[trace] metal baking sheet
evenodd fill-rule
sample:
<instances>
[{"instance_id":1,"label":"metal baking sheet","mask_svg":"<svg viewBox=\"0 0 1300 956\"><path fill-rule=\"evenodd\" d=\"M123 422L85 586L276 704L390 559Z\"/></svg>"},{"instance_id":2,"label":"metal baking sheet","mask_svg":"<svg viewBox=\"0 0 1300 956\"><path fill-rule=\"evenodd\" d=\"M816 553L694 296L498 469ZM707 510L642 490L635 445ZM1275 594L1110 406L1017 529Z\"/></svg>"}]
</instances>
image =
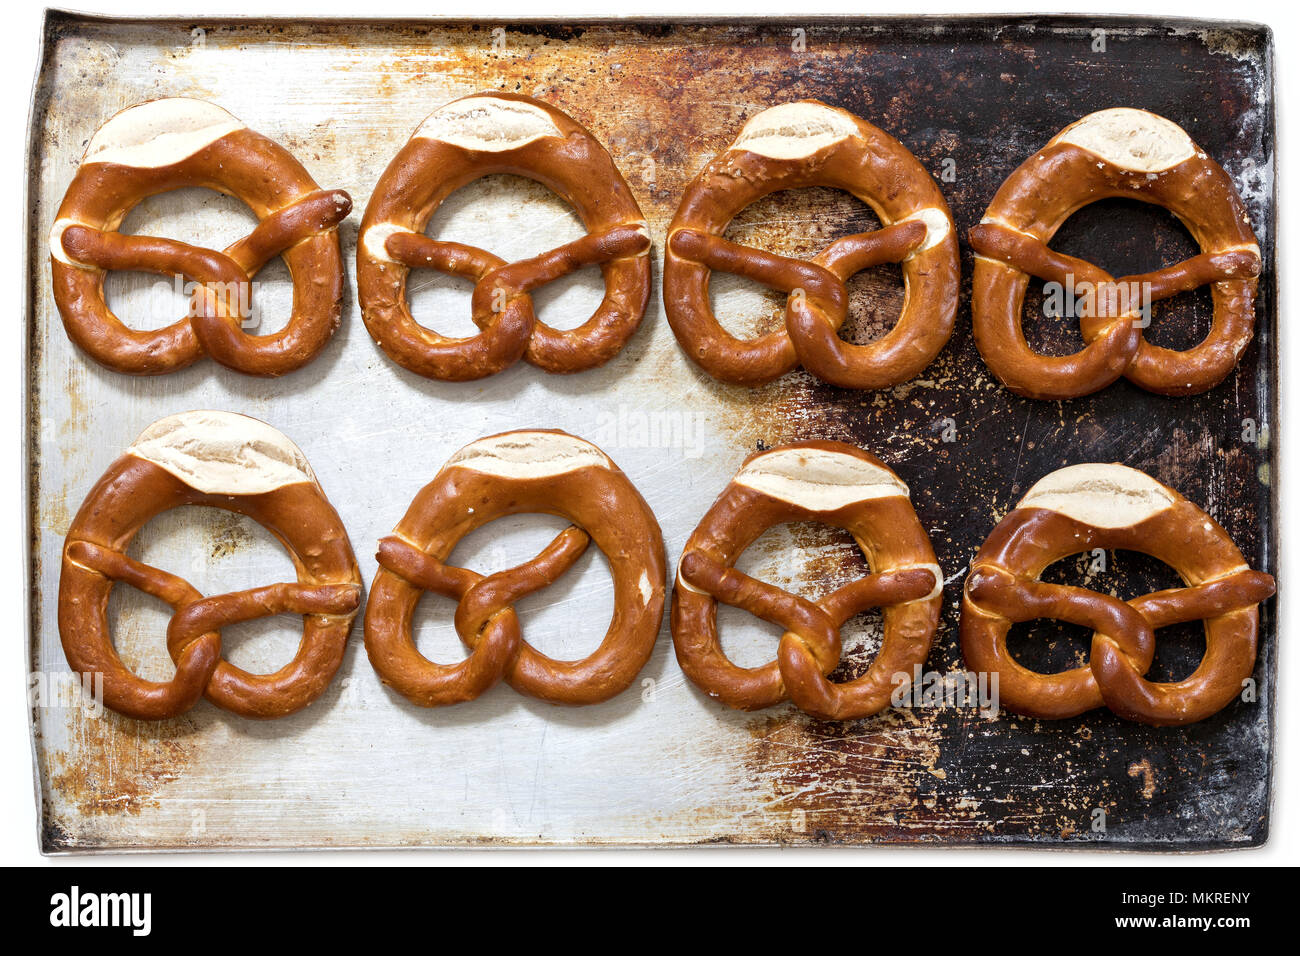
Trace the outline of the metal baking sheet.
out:
<instances>
[{"instance_id":1,"label":"metal baking sheet","mask_svg":"<svg viewBox=\"0 0 1300 956\"><path fill-rule=\"evenodd\" d=\"M347 525L367 582L375 573L374 546L452 451L480 435L523 426L561 427L597 441L636 482L662 523L670 559L743 458L756 448L809 437L856 441L888 461L905 479L947 576L945 612L928 668L958 671L957 611L964 570L984 536L1036 478L1068 462L1117 460L1151 472L1210 510L1257 568L1275 571L1276 316L1272 44L1268 29L1254 25L1090 18L525 22L321 22L104 19L50 12L30 134L26 344L29 360L30 668L52 688L67 670L54 621L61 545L71 517L93 481L149 421L187 408L228 408L268 420L302 446ZM108 373L72 349L52 303L45 239L57 205L94 130L115 111L150 98L180 94L210 99L293 151L323 186L349 189L358 208L340 229L350 276L358 223L372 185L417 124L438 104L484 88L520 91L557 104L595 132L627 175L660 249L683 186L753 113L780 102L811 96L851 110L897 136L940 181L964 238L1005 176L1072 119L1111 105L1141 106L1172 118L1228 170L1245 200L1265 257L1256 339L1227 383L1199 397L1168 400L1123 383L1067 404L1020 400L996 384L978 357L970 333L968 248L956 335L935 363L915 380L883 392L837 391L798 372L755 391L718 385L683 359L655 297L635 340L604 369L564 378L524 365L471 385L424 381L389 362L367 336L351 291L341 331L312 366L275 382L242 377L208 362L160 379ZM309 711L265 725L234 718L206 703L164 724L137 723L48 694L31 710L42 847L49 852L168 848L909 843L1181 849L1257 846L1268 834L1276 632L1272 602L1263 607L1257 698L1185 729L1148 729L1100 711L1054 723L983 714L975 707L914 707L844 724L820 723L787 706L749 715L719 707L682 678L666 625L638 685L606 705L568 711L523 698L504 686L456 709L420 710L383 688L367 662L358 623L338 679ZM183 575L208 594L288 578L292 567L264 530L221 513L187 508L148 525L132 553ZM517 259L580 235L574 216L536 183L493 177L455 194L430 228ZM1071 218L1053 245L1119 274L1145 271L1192 254L1192 241L1165 210L1118 201L1095 204ZM866 207L834 191L812 190L765 199L737 219L732 237L801 256L875 223ZM553 656L580 656L597 645L612 603L603 560L590 553L557 587L520 603L527 638ZM761 538L741 567L810 595L864 572L847 536L794 525ZM253 216L227 197L190 189L144 202L125 227L221 247L252 228ZM147 676L166 676L162 607L119 586L111 610L121 654ZM558 523L521 517L467 539L457 559L486 572L532 554ZM1048 574L1126 596L1174 583L1172 570L1123 552L1100 569L1069 559ZM141 328L173 321L185 298L150 276L113 276L110 303ZM897 269L884 267L855 279L850 338L878 333L902 305ZM227 655L248 669L274 669L296 642L295 620L227 629ZM1083 634L1046 622L1017 627L1012 647L1030 665L1059 670L1087 653ZM415 311L442 330L468 330L468 287L428 272L413 278ZM780 301L721 275L712 292L731 329L771 327ZM1191 345L1210 324L1204 289L1157 310L1151 337L1164 345ZM594 274L575 277L536 297L548 322L575 325L601 294ZM723 611L724 645L744 664L771 659L776 634L739 614ZM1161 631L1155 675L1169 680L1191 672L1204 644L1197 626ZM420 605L419 646L438 660L459 658L448 604L430 596ZM288 314L286 272L276 263L258 278L266 332ZM861 671L878 642L878 616L852 621L841 676ZM1063 324L1029 322L1032 341L1058 351L1079 341Z\"/></svg>"}]
</instances>

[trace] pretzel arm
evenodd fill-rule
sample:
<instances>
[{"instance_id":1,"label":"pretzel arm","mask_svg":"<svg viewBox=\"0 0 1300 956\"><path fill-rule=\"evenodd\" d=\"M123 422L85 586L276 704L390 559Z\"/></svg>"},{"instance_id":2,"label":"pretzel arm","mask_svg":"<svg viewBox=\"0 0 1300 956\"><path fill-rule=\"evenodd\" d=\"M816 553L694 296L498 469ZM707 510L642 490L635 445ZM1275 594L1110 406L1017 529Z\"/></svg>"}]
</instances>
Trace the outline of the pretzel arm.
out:
<instances>
[{"instance_id":1,"label":"pretzel arm","mask_svg":"<svg viewBox=\"0 0 1300 956\"><path fill-rule=\"evenodd\" d=\"M777 653L780 669L793 702L810 715L825 720L842 720L877 712L888 704L897 668L889 664L882 652L865 675L845 683L831 683L818 669L807 649L788 640L794 635L786 634ZM931 594L939 583L934 572L927 568L908 568L874 574L852 582L818 601L838 626L853 615L869 608L896 605L922 599Z\"/></svg>"},{"instance_id":2,"label":"pretzel arm","mask_svg":"<svg viewBox=\"0 0 1300 956\"><path fill-rule=\"evenodd\" d=\"M1109 282L1111 277L1098 267L1084 260L1056 252L1036 238L995 223L980 223L969 231L969 243L980 256L996 260L1042 280L1066 285L1071 283L1088 282L1099 284Z\"/></svg>"},{"instance_id":3,"label":"pretzel arm","mask_svg":"<svg viewBox=\"0 0 1300 956\"><path fill-rule=\"evenodd\" d=\"M480 575L470 570L445 564L397 536L386 536L378 542L377 559L381 567L423 590L430 591L455 600L460 600L479 579Z\"/></svg>"},{"instance_id":4,"label":"pretzel arm","mask_svg":"<svg viewBox=\"0 0 1300 956\"><path fill-rule=\"evenodd\" d=\"M832 619L841 625L852 616L870 608L895 605L923 599L933 591L939 583L933 571L927 568L907 568L880 572L855 580L824 597L818 602Z\"/></svg>"},{"instance_id":5,"label":"pretzel arm","mask_svg":"<svg viewBox=\"0 0 1300 956\"><path fill-rule=\"evenodd\" d=\"M1003 569L982 564L973 569L967 580L966 596L981 609L1017 623L1043 618L1065 621L1087 627L1094 631L1094 645L1098 636L1104 635L1119 644L1137 668L1145 672L1154 656L1155 642L1154 630L1143 615L1123 601L1083 588L1045 583L1034 579L1018 577Z\"/></svg>"},{"instance_id":6,"label":"pretzel arm","mask_svg":"<svg viewBox=\"0 0 1300 956\"><path fill-rule=\"evenodd\" d=\"M319 190L308 194L268 216L246 237L233 244L225 250L225 254L241 266L250 278L269 260L297 244L335 227L351 212L352 202L348 193L342 190Z\"/></svg>"},{"instance_id":7,"label":"pretzel arm","mask_svg":"<svg viewBox=\"0 0 1300 956\"><path fill-rule=\"evenodd\" d=\"M915 220L908 220L871 232L847 236L835 241L816 257L816 261L833 273L843 281L864 270L882 264L900 262L922 245L927 237L928 231L925 223Z\"/></svg>"},{"instance_id":8,"label":"pretzel arm","mask_svg":"<svg viewBox=\"0 0 1300 956\"><path fill-rule=\"evenodd\" d=\"M833 272L813 262L783 256L733 242L716 235L684 228L674 233L669 242L670 251L682 258L696 262L709 269L735 274L787 294L801 288L811 296L824 297L842 310L847 304L843 284Z\"/></svg>"},{"instance_id":9,"label":"pretzel arm","mask_svg":"<svg viewBox=\"0 0 1300 956\"><path fill-rule=\"evenodd\" d=\"M1275 582L1271 575L1247 569L1221 579L1189 588L1170 589L1146 595L1129 602L1155 628L1214 617L1255 605L1272 596L1276 590Z\"/></svg>"},{"instance_id":10,"label":"pretzel arm","mask_svg":"<svg viewBox=\"0 0 1300 956\"><path fill-rule=\"evenodd\" d=\"M505 264L504 260L482 249L459 243L432 239L422 234L404 231L395 233L387 238L384 248L388 255L409 268L427 268L475 281Z\"/></svg>"},{"instance_id":11,"label":"pretzel arm","mask_svg":"<svg viewBox=\"0 0 1300 956\"><path fill-rule=\"evenodd\" d=\"M1153 272L1128 276L1115 281L1117 285L1142 286L1148 291L1150 301L1160 301L1214 282L1258 276L1261 266L1259 255L1245 249L1216 253L1203 253L1171 266Z\"/></svg>"},{"instance_id":12,"label":"pretzel arm","mask_svg":"<svg viewBox=\"0 0 1300 956\"><path fill-rule=\"evenodd\" d=\"M115 581L119 581L161 600L178 609L202 598L202 594L185 580L159 568L144 564L114 549L106 548L84 540L75 540L67 544L66 555L73 563Z\"/></svg>"},{"instance_id":13,"label":"pretzel arm","mask_svg":"<svg viewBox=\"0 0 1300 956\"><path fill-rule=\"evenodd\" d=\"M168 646L174 657L200 636L216 631L225 626L285 613L334 615L349 614L358 608L360 601L360 588L355 584L325 585L294 583L275 584L201 599L178 610L168 626Z\"/></svg>"},{"instance_id":14,"label":"pretzel arm","mask_svg":"<svg viewBox=\"0 0 1300 956\"><path fill-rule=\"evenodd\" d=\"M1241 692L1242 684L1252 673L1257 653L1256 631L1253 623L1247 628L1234 627L1224 632L1207 631L1206 651L1194 673L1179 682L1148 681L1113 639L1099 634L1094 641L1090 663L1107 705L1120 716L1159 726L1181 725L1201 720L1222 709ZM1172 589L1147 595L1130 602L1155 628L1193 620L1206 620L1250 609L1276 592L1272 576L1245 568L1229 576L1186 589Z\"/></svg>"},{"instance_id":15,"label":"pretzel arm","mask_svg":"<svg viewBox=\"0 0 1300 956\"><path fill-rule=\"evenodd\" d=\"M77 261L107 271L138 271L166 275L178 275L202 283L245 283L248 277L239 265L222 253L167 238L106 232L80 225L72 225L63 232L62 242L67 255Z\"/></svg>"},{"instance_id":16,"label":"pretzel arm","mask_svg":"<svg viewBox=\"0 0 1300 956\"><path fill-rule=\"evenodd\" d=\"M511 296L527 293L588 266L606 263L620 257L640 254L648 250L650 241L644 226L623 224L597 234L590 234L531 258L503 265L485 278L480 287L486 290L503 289Z\"/></svg>"}]
</instances>

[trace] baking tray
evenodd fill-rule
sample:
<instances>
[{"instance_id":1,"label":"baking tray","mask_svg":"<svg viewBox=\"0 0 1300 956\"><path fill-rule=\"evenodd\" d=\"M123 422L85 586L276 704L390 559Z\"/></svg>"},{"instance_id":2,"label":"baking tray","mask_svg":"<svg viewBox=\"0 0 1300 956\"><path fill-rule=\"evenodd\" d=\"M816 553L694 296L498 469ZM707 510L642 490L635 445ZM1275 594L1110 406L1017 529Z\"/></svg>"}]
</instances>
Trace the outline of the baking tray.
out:
<instances>
[{"instance_id":1,"label":"baking tray","mask_svg":"<svg viewBox=\"0 0 1300 956\"><path fill-rule=\"evenodd\" d=\"M1152 473L1210 510L1257 568L1276 573L1276 317L1272 37L1250 24L1093 18L323 22L105 19L52 11L46 19L29 146L26 319L31 670L52 680L67 670L54 622L60 548L70 519L91 484L146 424L163 415L202 406L238 410L270 421L302 446L346 524L367 581L375 574L374 546L452 451L479 435L525 426L561 427L599 442L632 478L657 514L674 564L689 532L748 452L799 438L843 439L875 451L905 478L946 573L945 611L928 668L958 671L957 604L967 564L983 538L1036 478L1068 462L1117 460ZM1229 172L1245 200L1264 255L1256 337L1228 382L1196 398L1164 399L1123 383L1070 403L1023 401L997 385L978 357L970 332L968 248L956 334L919 378L884 392L837 391L799 372L753 391L716 384L683 359L655 295L640 333L608 367L568 378L523 365L471 385L423 381L386 360L366 334L350 291L340 332L314 364L277 382L242 377L207 362L161 379L111 374L73 351L52 303L45 240L56 207L94 130L115 111L149 98L184 94L213 100L295 153L323 186L349 189L358 208L340 229L350 276L360 212L383 168L426 114L449 99L486 88L520 91L557 104L595 132L625 172L651 226L658 269L666 226L686 183L758 110L808 96L852 110L898 137L940 180L963 238L1007 174L1071 120L1109 105L1141 106L1174 119ZM1184 729L1150 729L1099 711L1059 723L981 714L975 707L907 708L844 724L815 722L788 705L752 715L723 709L682 679L666 624L639 684L605 705L570 711L525 699L504 686L456 709L420 710L382 687L364 655L358 624L337 680L310 710L266 725L234 718L204 702L179 719L149 725L47 698L31 709L41 846L48 852L177 848L910 843L1186 849L1256 846L1268 835L1276 625L1272 601L1262 608L1257 697ZM152 522L132 553L186 576L207 594L287 578L291 566L263 530L220 513L191 509ZM432 228L516 259L579 235L573 215L535 183L492 178L455 195ZM1116 201L1083 209L1053 243L1119 274L1145 271L1192 254L1192 242L1165 210ZM875 223L865 207L833 191L811 190L763 201L739 217L731 236L800 256ZM590 553L557 587L520 603L528 639L553 656L580 656L597 644L611 600L603 559ZM795 524L761 538L741 567L812 595L864 572L852 543L829 530ZM224 197L189 190L148 201L125 226L220 247L250 229L252 216ZM117 587L111 610L122 655L148 676L165 677L164 612L150 599ZM1175 583L1170 568L1121 552L1099 574L1085 557L1050 568L1048 575L1128 596ZM558 523L522 517L467 540L457 558L486 572L535 552ZM150 277L114 276L111 304L137 325L170 323L185 300ZM227 629L227 654L248 669L272 669L292 653L294 620ZM855 278L850 338L877 333L902 304L896 267ZM1058 670L1087 653L1083 634L1045 622L1017 627L1012 647L1031 666ZM466 287L426 272L415 277L415 309L443 330L469 330ZM712 294L734 330L776 323L778 299L720 275ZM1152 339L1186 347L1209 327L1210 299L1204 289L1157 311ZM571 324L599 298L598 277L583 274L537 296L547 320ZM1190 672L1204 647L1198 627L1162 630L1154 675L1169 680ZM772 658L773 630L723 609L724 645L744 664ZM446 603L427 597L419 612L420 648L444 661L459 656ZM878 615L852 621L839 677L862 671L879 639ZM285 273L278 263L259 278L267 332L288 314ZM1077 332L1031 321L1030 338L1046 350L1070 348Z\"/></svg>"}]
</instances>

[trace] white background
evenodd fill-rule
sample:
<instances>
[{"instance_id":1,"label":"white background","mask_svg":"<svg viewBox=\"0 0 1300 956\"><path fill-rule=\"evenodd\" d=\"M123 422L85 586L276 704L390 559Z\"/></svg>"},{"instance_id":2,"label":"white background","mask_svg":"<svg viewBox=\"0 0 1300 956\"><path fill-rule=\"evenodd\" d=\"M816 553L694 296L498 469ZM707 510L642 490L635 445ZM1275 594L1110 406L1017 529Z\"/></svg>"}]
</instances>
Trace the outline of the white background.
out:
<instances>
[{"instance_id":1,"label":"white background","mask_svg":"<svg viewBox=\"0 0 1300 956\"><path fill-rule=\"evenodd\" d=\"M0 474L0 499L9 503L0 512L0 578L9 626L0 637L0 864L166 862L216 864L263 863L331 864L357 862L493 864L506 862L682 864L759 864L782 863L929 865L983 863L1030 865L1226 864L1271 865L1300 863L1300 815L1295 750L1300 703L1286 691L1300 683L1300 657L1289 646L1296 636L1296 606L1284 585L1280 606L1279 689L1272 827L1269 843L1261 849L1216 854L1160 855L1115 852L874 848L828 852L815 850L609 851L462 851L367 853L168 855L43 859L37 851L30 734L26 701L26 661L23 643L26 583L20 558L27 545L22 526L22 410L20 384L25 378L19 340L25 140L30 92L37 68L42 6L22 3L6 9L8 47L2 60L4 125L11 137L2 154L4 211L0 247L9 285L10 327L15 338L10 349L9 400L0 421L0 446L11 449L8 464ZM1163 1L1098 9L1046 0L1035 2L890 4L863 0L822 0L813 8L799 8L799 14L1088 13L1245 19L1269 24L1275 32L1278 116L1279 250L1282 386L1278 424L1283 482L1280 579L1288 580L1293 563L1289 539L1297 519L1288 505L1289 484L1300 471L1288 432L1294 390L1287 387L1288 371L1296 365L1295 346L1288 327L1292 299L1288 253L1297 211L1292 190L1292 144L1286 110L1295 100L1298 72L1289 59L1300 51L1294 3ZM193 7L147 0L69 5L101 14L218 17L222 15L323 16L464 16L466 8L390 0L362 7L336 0L260 0L255 4L209 0ZM657 0L656 4L619 6L569 0L550 3L493 1L468 13L501 22L516 16L778 14L793 12L787 2Z\"/></svg>"}]
</instances>

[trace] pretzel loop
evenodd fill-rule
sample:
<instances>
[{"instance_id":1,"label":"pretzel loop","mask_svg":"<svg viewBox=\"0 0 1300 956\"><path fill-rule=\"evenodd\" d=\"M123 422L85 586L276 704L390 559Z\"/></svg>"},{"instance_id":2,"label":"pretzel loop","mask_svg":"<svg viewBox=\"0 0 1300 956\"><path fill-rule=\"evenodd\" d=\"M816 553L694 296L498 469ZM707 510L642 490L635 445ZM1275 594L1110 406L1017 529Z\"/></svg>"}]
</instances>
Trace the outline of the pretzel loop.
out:
<instances>
[{"instance_id":1,"label":"pretzel loop","mask_svg":"<svg viewBox=\"0 0 1300 956\"><path fill-rule=\"evenodd\" d=\"M1118 465L1077 465L1043 478L993 531L973 561L963 597L961 624L962 649L968 666L980 672L998 672L1002 706L1014 712L1047 719L1071 717L1104 705L1123 718L1159 725L1179 725L1202 720L1228 705L1240 692L1255 663L1259 603L1275 592L1273 577L1247 568L1239 551L1215 521L1175 491L1137 471ZM1042 583L1037 579L1046 567L1065 556L1098 548L1143 551L1175 568L1188 585L1123 601L1087 589ZM1022 666L1007 652L1006 637L1012 623L1039 618L1064 620L1093 629L1089 665L1058 674L1042 675ZM1195 672L1184 681L1156 683L1144 678L1154 657L1156 629L1193 620L1205 621L1206 652Z\"/></svg>"},{"instance_id":2,"label":"pretzel loop","mask_svg":"<svg viewBox=\"0 0 1300 956\"><path fill-rule=\"evenodd\" d=\"M225 366L249 374L274 377L300 368L320 352L339 323L343 282L336 228L352 209L347 192L321 190L302 166L280 146L246 128L221 108L194 99L155 100L117 114L96 133L61 205L50 236L55 299L70 338L98 362L119 372L157 375L188 366L206 353ZM223 252L160 238L118 234L121 223L131 209L152 195L195 185L239 197L258 216L259 226ZM194 283L190 315L163 329L146 332L129 329L110 311L103 295L106 271L128 270L180 276ZM294 310L287 324L277 333L256 336L245 329L251 303L251 280L270 258L282 255L294 282Z\"/></svg>"},{"instance_id":3,"label":"pretzel loop","mask_svg":"<svg viewBox=\"0 0 1300 956\"><path fill-rule=\"evenodd\" d=\"M140 719L164 719L191 709L202 696L221 658L221 642L219 633L198 633L179 654L174 654L175 672L170 680L162 682L148 681L129 671L114 655L101 670L105 675L106 695L114 691L132 697L136 702L134 715ZM101 547L89 541L71 540L66 544L65 555L68 562L97 574L110 581L120 581L167 603L178 612L190 603L201 599L200 593L184 580L163 570L145 565L114 549Z\"/></svg>"},{"instance_id":4,"label":"pretzel loop","mask_svg":"<svg viewBox=\"0 0 1300 956\"><path fill-rule=\"evenodd\" d=\"M929 542L908 501L906 486L877 459L850 445L834 442L805 442L752 455L700 523L685 546L673 599L672 627L678 659L687 675L708 694L737 709L753 710L774 705L788 697L804 711L820 719L843 720L868 716L888 707L894 691L926 657L938 618L943 580ZM813 602L757 580L733 568L737 559L768 527L792 521L816 521L848 529L875 571ZM729 661L719 643L716 614L717 602L739 607L784 629L775 660L759 668L742 668ZM841 626L854 615L873 606L883 608L884 635L879 652L865 674L842 684L826 680L841 658Z\"/></svg>"},{"instance_id":5,"label":"pretzel loop","mask_svg":"<svg viewBox=\"0 0 1300 956\"><path fill-rule=\"evenodd\" d=\"M1230 373L1253 335L1255 289L1263 261L1240 199L1228 175L1169 120L1140 110L1113 109L1091 114L1062 131L1011 174L995 196L981 223L970 231L970 242L977 252L972 301L975 341L990 370L1013 392L1037 399L1066 399L1093 393L1123 376L1145 389L1168 395L1196 394L1215 386ZM1063 223L1082 205L1114 196L1161 205L1178 216L1201 248L1200 255L1154 272L1115 279L1087 261L1053 252L1047 245ZM1070 356L1046 356L1032 351L1023 334L1022 316L1028 276L1065 285L1092 286L1093 293L1078 316L1086 348ZM1147 305L1208 284L1212 287L1214 318L1210 332L1199 345L1180 351L1153 346L1141 334L1149 317L1140 314Z\"/></svg>"},{"instance_id":6,"label":"pretzel loop","mask_svg":"<svg viewBox=\"0 0 1300 956\"><path fill-rule=\"evenodd\" d=\"M484 93L454 101L431 114L384 172L367 207L358 248L358 295L369 333L394 361L424 376L461 382L496 374L522 358L552 373L576 372L602 365L620 350L639 325L649 294L649 234L639 207L608 153L587 130L553 107L521 95ZM566 200L577 212L589 235L524 261L509 263L476 247L429 239L422 234L433 213L450 194L473 180L496 173L510 173L536 179ZM475 280L471 317L482 332L465 338L446 337L415 322L406 300L407 272L414 268L430 268ZM577 270L600 265L605 282L605 296L595 314L579 327L561 332L537 320L529 292Z\"/></svg>"},{"instance_id":7,"label":"pretzel loop","mask_svg":"<svg viewBox=\"0 0 1300 956\"><path fill-rule=\"evenodd\" d=\"M64 549L59 598L59 627L65 653L74 671L102 673L106 706L136 719L166 719L186 712L201 696L242 717L265 718L284 716L307 706L322 693L340 664L351 623L361 601L360 579L340 520L315 481L300 451L280 433L256 420L221 412L191 412L156 421L110 468L90 492L71 525ZM184 505L206 505L246 516L265 526L289 549L300 579L206 598L181 577L132 559L124 552L141 527L161 512ZM148 682L129 671L114 649L106 615L109 593L117 581L167 602L173 610L166 641L177 671L171 682ZM303 637L291 662L272 674L251 674L221 659L221 627L283 613L303 614ZM234 484L226 469L232 460L246 470Z\"/></svg>"},{"instance_id":8,"label":"pretzel loop","mask_svg":"<svg viewBox=\"0 0 1300 956\"><path fill-rule=\"evenodd\" d=\"M554 703L587 704L602 702L626 688L649 657L662 615L664 570L662 539L653 515L622 472L595 446L561 432L522 431L484 438L460 450L418 495L393 535L380 540L379 565L365 616L366 651L384 683L422 707L444 706L474 699L503 678L516 691ZM523 639L513 603L556 582L594 542L609 562L614 581L615 615L598 650L580 661L556 661L540 653ZM487 576L446 563L458 542L477 527L517 512L556 514L572 522L534 560ZM422 591L433 591L458 602L454 620L458 636L472 652L466 660L452 665L437 664L420 654L412 639L412 616Z\"/></svg>"},{"instance_id":9,"label":"pretzel loop","mask_svg":"<svg viewBox=\"0 0 1300 956\"><path fill-rule=\"evenodd\" d=\"M809 100L776 107L751 118L730 148L717 156L688 187L670 227L664 270L664 304L671 326L686 354L717 379L752 387L772 380L800 365L829 383L848 388L882 388L910 379L933 360L951 335L956 312L958 265L951 215L934 181L899 142L853 115ZM845 190L869 205L883 224L880 230L841 238L808 262L736 244L721 237L731 220L753 202L776 191L822 185ZM904 310L894 330L868 345L852 345L837 336L848 314L847 280L859 271L887 262L901 262L905 288ZM725 332L711 308L708 293L710 273L715 270L740 275L788 294L784 328L746 341Z\"/></svg>"}]
</instances>

